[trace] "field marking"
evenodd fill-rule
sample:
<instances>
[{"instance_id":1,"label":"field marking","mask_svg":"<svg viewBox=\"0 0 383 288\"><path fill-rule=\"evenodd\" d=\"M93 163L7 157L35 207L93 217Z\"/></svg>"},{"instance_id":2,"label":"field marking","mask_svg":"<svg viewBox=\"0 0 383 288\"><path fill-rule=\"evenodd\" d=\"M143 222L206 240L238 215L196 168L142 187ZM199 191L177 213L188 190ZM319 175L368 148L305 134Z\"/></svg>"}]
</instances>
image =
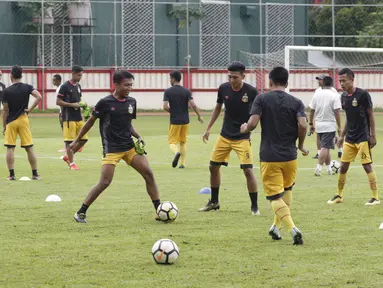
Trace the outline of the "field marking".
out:
<instances>
[{"instance_id":1,"label":"field marking","mask_svg":"<svg viewBox=\"0 0 383 288\"><path fill-rule=\"evenodd\" d=\"M46 159L62 161L64 161L59 158L62 156L53 157L55 156L37 156L37 159ZM77 157L77 160L82 161L100 162L101 165L101 156L99 159L93 158L85 158ZM160 162L150 161L149 164L152 165L169 165L170 168L171 162L172 161L166 162ZM315 170L315 169L314 165L313 167L298 167L298 170L304 170L302 171L309 170ZM190 167L193 168L200 167L207 167L210 165L208 164L201 164L199 165L191 165L186 167ZM356 165L350 166L350 169L362 168L361 163L356 163L360 165ZM225 168L238 169L239 169L239 166L234 165L230 165ZM379 164L375 164L377 165L373 165L373 168L382 168L383 166L383 165ZM15 156L15 158L26 159L28 158L25 156ZM261 168L259 166L254 166L253 168L257 169ZM2 158L5 158L5 155L2 155Z\"/></svg>"}]
</instances>

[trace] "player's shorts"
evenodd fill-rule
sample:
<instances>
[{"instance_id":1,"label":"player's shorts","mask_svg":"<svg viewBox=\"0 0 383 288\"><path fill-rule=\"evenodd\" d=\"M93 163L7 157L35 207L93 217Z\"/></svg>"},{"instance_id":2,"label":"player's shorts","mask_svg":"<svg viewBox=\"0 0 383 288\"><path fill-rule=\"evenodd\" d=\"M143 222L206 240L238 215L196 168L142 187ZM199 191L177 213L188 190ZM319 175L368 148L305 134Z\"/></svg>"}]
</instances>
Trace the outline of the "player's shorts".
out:
<instances>
[{"instance_id":1,"label":"player's shorts","mask_svg":"<svg viewBox=\"0 0 383 288\"><path fill-rule=\"evenodd\" d=\"M335 147L335 141L334 143L335 137L335 131L333 132L318 133L318 135L320 139L320 148L330 149L334 149Z\"/></svg>"},{"instance_id":2,"label":"player's shorts","mask_svg":"<svg viewBox=\"0 0 383 288\"><path fill-rule=\"evenodd\" d=\"M80 131L84 125L84 121L63 121L63 129L64 141L67 142L72 142L76 139L79 134ZM87 134L80 140L88 140L88 138Z\"/></svg>"},{"instance_id":3,"label":"player's shorts","mask_svg":"<svg viewBox=\"0 0 383 288\"><path fill-rule=\"evenodd\" d=\"M218 166L222 165L227 166L228 164L230 153L233 149L235 151L240 161L240 169L249 168L253 168L253 157L251 145L251 139L235 140L230 140L225 138L220 135L217 140L213 149L210 161L210 165L214 166Z\"/></svg>"},{"instance_id":4,"label":"player's shorts","mask_svg":"<svg viewBox=\"0 0 383 288\"><path fill-rule=\"evenodd\" d=\"M186 143L188 134L188 128L189 124L179 124L181 125L170 124L169 129L168 138L168 142L169 144Z\"/></svg>"},{"instance_id":5,"label":"player's shorts","mask_svg":"<svg viewBox=\"0 0 383 288\"><path fill-rule=\"evenodd\" d=\"M291 190L295 183L297 170L297 160L291 160L293 161L281 162L261 162L261 170L262 180L264 188L264 192L267 200L274 200L279 198L283 196L285 190Z\"/></svg>"},{"instance_id":6,"label":"player's shorts","mask_svg":"<svg viewBox=\"0 0 383 288\"><path fill-rule=\"evenodd\" d=\"M343 153L341 158L341 162L346 162L348 163L353 162L358 154L360 155L360 159L362 164L369 164L373 162L372 160L372 156L370 148L370 145L368 141L366 141L356 144L345 142L344 141L343 149Z\"/></svg>"},{"instance_id":7,"label":"player's shorts","mask_svg":"<svg viewBox=\"0 0 383 288\"><path fill-rule=\"evenodd\" d=\"M21 115L15 120L11 122L6 125L5 137L5 141L4 146L9 147L14 147L16 146L16 142L17 136L19 136L21 141L21 147L25 148L32 147L33 145L32 134L31 132L29 123L29 119L27 115Z\"/></svg>"},{"instance_id":8,"label":"player's shorts","mask_svg":"<svg viewBox=\"0 0 383 288\"><path fill-rule=\"evenodd\" d=\"M102 165L104 165L108 164L115 165L119 163L121 159L125 161L128 165L130 165L135 155L137 155L137 154L134 148L131 149L125 152L109 153L105 154L102 160Z\"/></svg>"}]
</instances>

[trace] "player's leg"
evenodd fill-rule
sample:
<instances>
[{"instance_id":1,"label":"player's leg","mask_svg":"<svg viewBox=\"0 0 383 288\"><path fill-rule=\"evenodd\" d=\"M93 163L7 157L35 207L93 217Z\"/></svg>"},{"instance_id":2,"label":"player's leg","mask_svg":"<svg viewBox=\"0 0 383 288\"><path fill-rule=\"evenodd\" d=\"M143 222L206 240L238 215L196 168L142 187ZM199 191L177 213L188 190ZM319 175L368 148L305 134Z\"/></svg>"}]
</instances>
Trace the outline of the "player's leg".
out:
<instances>
[{"instance_id":1,"label":"player's leg","mask_svg":"<svg viewBox=\"0 0 383 288\"><path fill-rule=\"evenodd\" d=\"M189 125L187 124L183 125L182 125L180 133L180 139L179 137L180 145L180 155L181 153L180 160L180 164L179 168L181 168L181 169L185 168L185 161L187 149L186 145L188 133L188 129Z\"/></svg>"},{"instance_id":2,"label":"player's leg","mask_svg":"<svg viewBox=\"0 0 383 288\"><path fill-rule=\"evenodd\" d=\"M211 198L205 206L199 209L200 212L207 212L213 210L220 210L219 195L219 190L221 181L220 176L220 169L221 165L227 166L231 149L231 145L229 140L221 136L219 136L216 142L212 153L209 167L210 175L211 194Z\"/></svg>"},{"instance_id":3,"label":"player's leg","mask_svg":"<svg viewBox=\"0 0 383 288\"><path fill-rule=\"evenodd\" d=\"M369 143L367 141L360 143L357 146L359 151L361 162L365 171L367 175L370 187L372 194L372 198L364 205L371 206L380 204L378 189L377 183L377 179L375 171L373 170L372 163L372 156Z\"/></svg>"},{"instance_id":4,"label":"player's leg","mask_svg":"<svg viewBox=\"0 0 383 288\"><path fill-rule=\"evenodd\" d=\"M74 121L64 121L63 124L63 130L64 142L66 146L66 155L64 155L61 159L68 164L69 168L71 168L71 163L74 163L74 155L70 148L70 144L75 140L76 136L76 125ZM74 166L75 169L78 166Z\"/></svg>"},{"instance_id":5,"label":"player's leg","mask_svg":"<svg viewBox=\"0 0 383 288\"><path fill-rule=\"evenodd\" d=\"M327 133L318 133L318 134L320 138L320 144L321 150L318 161L318 164L314 174L317 176L321 176L321 172L323 164L326 164L327 172L328 175L332 175L333 173L330 166L330 149L334 149L334 144L335 132L329 132Z\"/></svg>"},{"instance_id":6,"label":"player's leg","mask_svg":"<svg viewBox=\"0 0 383 288\"><path fill-rule=\"evenodd\" d=\"M63 119L61 109L59 115L59 120L60 126L63 132ZM66 152L66 146L64 142L64 148L59 150L58 152Z\"/></svg>"},{"instance_id":7,"label":"player's leg","mask_svg":"<svg viewBox=\"0 0 383 288\"><path fill-rule=\"evenodd\" d=\"M251 143L250 138L245 140L237 141L232 141L232 148L236 153L240 161L240 166L243 171L246 178L248 191L251 202L251 214L259 217L260 213L258 207L258 191L257 184L253 169L253 157Z\"/></svg>"},{"instance_id":8,"label":"player's leg","mask_svg":"<svg viewBox=\"0 0 383 288\"><path fill-rule=\"evenodd\" d=\"M302 235L298 228L297 229L291 217L290 213L290 209L286 203L283 198L285 191L284 170L286 163L272 162L262 162L261 165L262 182L263 182L266 199L270 201L273 210L275 215L287 230L291 232L293 240L293 244L298 245L303 244ZM280 232L274 220L273 224L269 230L269 235L275 240L280 240L281 238ZM294 161L290 161L289 164L293 165Z\"/></svg>"},{"instance_id":9,"label":"player's leg","mask_svg":"<svg viewBox=\"0 0 383 288\"><path fill-rule=\"evenodd\" d=\"M168 135L168 139L169 147L172 152L174 155L173 161L172 162L172 166L173 168L177 167L181 154L178 147L180 131L181 131L181 125L176 125L170 124L169 127Z\"/></svg>"},{"instance_id":10,"label":"player's leg","mask_svg":"<svg viewBox=\"0 0 383 288\"><path fill-rule=\"evenodd\" d=\"M80 146L78 152L82 152L84 145L87 143L88 139L88 134L85 134L79 142ZM80 121L76 122L76 139L79 134L81 130L85 124L85 122L83 121Z\"/></svg>"},{"instance_id":11,"label":"player's leg","mask_svg":"<svg viewBox=\"0 0 383 288\"><path fill-rule=\"evenodd\" d=\"M14 152L16 144L17 133L18 129L18 119L17 119L6 125L6 127L4 139L4 146L7 147L6 158L7 165L9 172L9 176L6 178L9 180L16 180L15 176L14 165Z\"/></svg>"},{"instance_id":12,"label":"player's leg","mask_svg":"<svg viewBox=\"0 0 383 288\"><path fill-rule=\"evenodd\" d=\"M30 128L29 121L28 117L23 115L19 117L20 124L19 125L18 133L20 137L21 145L22 148L24 148L27 154L29 163L30 163L31 168L32 172L32 179L35 180L39 180L40 178L39 174L37 172L37 158L35 153L34 152L33 147L33 143L32 134Z\"/></svg>"},{"instance_id":13,"label":"player's leg","mask_svg":"<svg viewBox=\"0 0 383 288\"><path fill-rule=\"evenodd\" d=\"M343 155L342 155L340 168L338 172L338 185L337 194L327 201L328 204L332 204L341 203L343 202L344 187L346 182L346 175L348 171L350 164L355 158L358 153L358 150L355 144L350 144L352 143L345 142L343 146Z\"/></svg>"},{"instance_id":14,"label":"player's leg","mask_svg":"<svg viewBox=\"0 0 383 288\"><path fill-rule=\"evenodd\" d=\"M107 154L103 160L103 164L102 166L100 179L96 185L92 187L85 199L80 209L75 213L74 218L77 222L86 223L86 213L89 207L97 198L111 183L114 175L115 168L116 162L117 164L122 157L117 155L115 156Z\"/></svg>"},{"instance_id":15,"label":"player's leg","mask_svg":"<svg viewBox=\"0 0 383 288\"><path fill-rule=\"evenodd\" d=\"M160 198L158 188L151 168L150 167L146 156L136 154L135 149L130 149L123 158L127 164L133 168L139 173L140 173L144 180L145 180L147 193L151 199L156 211L160 203Z\"/></svg>"},{"instance_id":16,"label":"player's leg","mask_svg":"<svg viewBox=\"0 0 383 288\"><path fill-rule=\"evenodd\" d=\"M316 143L317 149L317 153L314 157L313 155L313 159L318 159L319 157L321 148L320 147L320 137L318 133L317 132Z\"/></svg>"}]
</instances>

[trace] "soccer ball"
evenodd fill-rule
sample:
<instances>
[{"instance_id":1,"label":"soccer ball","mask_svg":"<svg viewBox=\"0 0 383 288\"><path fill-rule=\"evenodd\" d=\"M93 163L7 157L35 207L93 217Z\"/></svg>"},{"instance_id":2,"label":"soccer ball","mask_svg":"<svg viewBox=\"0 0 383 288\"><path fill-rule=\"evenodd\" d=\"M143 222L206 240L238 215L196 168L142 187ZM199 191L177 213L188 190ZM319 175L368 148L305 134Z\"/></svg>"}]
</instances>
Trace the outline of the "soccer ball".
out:
<instances>
[{"instance_id":1,"label":"soccer ball","mask_svg":"<svg viewBox=\"0 0 383 288\"><path fill-rule=\"evenodd\" d=\"M334 173L338 173L338 172L340 168L340 163L338 161L334 160L332 160L330 164L330 166L331 168Z\"/></svg>"},{"instance_id":2,"label":"soccer ball","mask_svg":"<svg viewBox=\"0 0 383 288\"><path fill-rule=\"evenodd\" d=\"M173 264L177 261L179 254L179 249L175 242L169 239L162 239L160 240L159 240L153 245L152 250L152 254L154 261L158 264Z\"/></svg>"},{"instance_id":3,"label":"soccer ball","mask_svg":"<svg viewBox=\"0 0 383 288\"><path fill-rule=\"evenodd\" d=\"M160 204L157 209L157 214L161 221L167 222L172 221L173 221L177 218L178 214L178 210L177 206L173 203L169 201L165 201Z\"/></svg>"}]
</instances>

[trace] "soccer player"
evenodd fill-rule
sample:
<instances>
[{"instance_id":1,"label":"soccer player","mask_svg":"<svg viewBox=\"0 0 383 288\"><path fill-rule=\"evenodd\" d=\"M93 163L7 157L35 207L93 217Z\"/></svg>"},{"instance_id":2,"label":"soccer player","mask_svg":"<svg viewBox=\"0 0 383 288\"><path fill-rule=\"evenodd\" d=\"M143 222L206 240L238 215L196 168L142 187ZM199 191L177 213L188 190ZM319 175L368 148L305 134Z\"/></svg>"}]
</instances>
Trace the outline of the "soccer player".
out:
<instances>
[{"instance_id":1,"label":"soccer player","mask_svg":"<svg viewBox=\"0 0 383 288\"><path fill-rule=\"evenodd\" d=\"M55 74L52 79L52 84L57 87L56 90L56 98L60 90L62 79L60 75L59 74ZM62 129L63 131L63 125L62 112L62 108L60 105L59 122ZM65 147L57 152L66 152L66 147L64 146Z\"/></svg>"},{"instance_id":2,"label":"soccer player","mask_svg":"<svg viewBox=\"0 0 383 288\"><path fill-rule=\"evenodd\" d=\"M321 149L319 155L318 163L314 173L315 176L321 176L322 167L325 162L326 164L328 176L333 174L330 164L331 158L330 149L334 149L335 140L335 136L338 126L338 135L340 135L341 128L340 113L341 104L339 95L331 90L333 84L333 80L330 76L326 76L322 80L323 84L322 88L315 93L309 105L311 109L310 116L310 132L312 133L316 132L320 139L320 147ZM314 115L315 117L315 127L314 124Z\"/></svg>"},{"instance_id":3,"label":"soccer player","mask_svg":"<svg viewBox=\"0 0 383 288\"><path fill-rule=\"evenodd\" d=\"M295 183L297 168L297 154L296 141L298 137L298 148L306 157L308 154L308 150L304 148L304 142L307 130L307 123L305 112L305 108L302 101L285 92L288 82L288 71L282 67L276 67L269 73L270 92L260 95L256 97L251 110L251 116L248 122L241 125L241 133L248 133L256 128L257 124L261 121L261 139L260 152L261 170L262 178L266 199L270 201L273 210L275 214L274 218L274 222L269 231L269 235L275 240L281 240L280 229L282 223L292 234L293 244L298 245L303 244L302 234L295 225L291 217L290 212L292 197L292 189Z\"/></svg>"},{"instance_id":4,"label":"soccer player","mask_svg":"<svg viewBox=\"0 0 383 288\"><path fill-rule=\"evenodd\" d=\"M23 71L21 67L16 65L11 68L11 77L12 85L7 88L3 91L3 104L4 108L3 119L3 133L5 136L5 145L7 148L6 160L9 172L8 180L16 180L14 168L14 152L16 145L17 136L19 136L21 141L21 147L25 149L27 153L29 162L32 170L32 180L39 180L40 177L37 171L37 159L33 149L33 142L30 128L28 115L40 102L42 98L39 92L32 86L21 82ZM29 109L28 107L30 95L32 95L35 99L31 107Z\"/></svg>"},{"instance_id":5,"label":"soccer player","mask_svg":"<svg viewBox=\"0 0 383 288\"><path fill-rule=\"evenodd\" d=\"M132 89L134 77L129 71L116 71L113 77L115 88L113 95L106 96L97 103L94 109L93 113L70 146L74 154L81 146L81 140L88 132L92 127L97 119L100 119L100 132L102 140L103 150L103 154L101 176L99 181L90 191L79 210L75 213L74 218L77 222L86 223L86 212L89 207L97 198L110 184L113 178L116 164L122 159L129 165L142 175L146 183L146 189L153 203L155 210L160 205L159 192L151 169L145 156L141 155L143 151L139 151L135 146L132 136L139 140L136 145L144 143L141 137L132 125L132 119L136 119L136 100L128 95Z\"/></svg>"},{"instance_id":6,"label":"soccer player","mask_svg":"<svg viewBox=\"0 0 383 288\"><path fill-rule=\"evenodd\" d=\"M253 157L251 145L250 133L240 134L240 128L241 124L249 120L251 106L258 93L256 88L244 82L245 74L245 66L240 62L232 62L228 68L228 73L229 82L221 84L218 90L217 103L214 109L206 130L203 136L203 140L206 144L209 138L211 129L220 114L223 104L225 104L225 112L223 124L220 135L215 144L210 160L209 168L210 172L211 198L205 206L200 209L201 212L205 212L220 209L219 196L220 182L220 169L221 165L227 166L231 150L235 151L240 161L240 167L243 171L247 181L247 186L251 202L251 213L256 216L260 215L257 198L258 194L257 182L253 170Z\"/></svg>"},{"instance_id":7,"label":"soccer player","mask_svg":"<svg viewBox=\"0 0 383 288\"><path fill-rule=\"evenodd\" d=\"M189 89L182 87L180 83L181 79L181 73L178 71L173 71L169 74L171 87L165 90L163 100L163 109L170 113L170 122L168 138L170 149L175 154L172 164L173 169L177 166L180 159L180 164L179 168L185 168L186 144L188 133L189 116L188 105L189 103L197 115L200 123L203 124L203 119L200 114L199 109L195 103Z\"/></svg>"},{"instance_id":8,"label":"soccer player","mask_svg":"<svg viewBox=\"0 0 383 288\"><path fill-rule=\"evenodd\" d=\"M74 163L74 156L69 147L70 143L75 140L84 124L81 112L80 105L82 94L81 87L79 83L82 77L83 69L82 67L76 65L72 67L72 78L68 81L61 85L57 98L56 104L62 108L63 128L64 141L66 145L67 150L67 154L61 158L68 164L68 165L71 170L79 170L78 166ZM88 139L88 137L85 133L80 141L81 147L84 146Z\"/></svg>"},{"instance_id":9,"label":"soccer player","mask_svg":"<svg viewBox=\"0 0 383 288\"><path fill-rule=\"evenodd\" d=\"M364 205L376 205L380 204L378 192L377 181L375 172L373 171L371 150L376 144L375 122L373 112L373 106L370 95L367 91L354 86L354 74L352 70L348 68L343 68L338 72L340 84L344 91L341 97L342 108L346 114L346 121L341 135L338 140L338 146L343 146L343 154L341 160L341 164L338 177L338 193L326 203L330 204L343 203L343 197L344 187L346 180L346 174L349 168L351 162L355 159L358 154L360 155L361 163L367 175L372 193L372 198Z\"/></svg>"}]
</instances>

